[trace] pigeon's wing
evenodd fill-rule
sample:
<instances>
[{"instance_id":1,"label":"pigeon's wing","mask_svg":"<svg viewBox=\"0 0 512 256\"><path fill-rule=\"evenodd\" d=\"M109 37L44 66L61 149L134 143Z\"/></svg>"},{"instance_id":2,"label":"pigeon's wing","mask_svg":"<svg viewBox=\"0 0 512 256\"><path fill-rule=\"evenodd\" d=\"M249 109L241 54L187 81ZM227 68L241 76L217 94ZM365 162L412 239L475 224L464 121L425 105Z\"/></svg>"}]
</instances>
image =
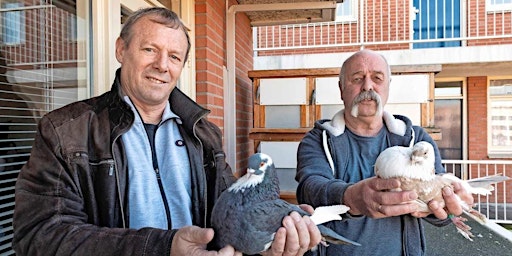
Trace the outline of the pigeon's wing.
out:
<instances>
[{"instance_id":1,"label":"pigeon's wing","mask_svg":"<svg viewBox=\"0 0 512 256\"><path fill-rule=\"evenodd\" d=\"M252 206L246 208L245 213L248 219L252 219L251 224L255 223L253 227L254 230L275 232L278 228L282 226L282 219L286 216L293 211L297 211L302 214L306 214L300 208L281 199L275 199L277 200L272 200L254 203Z\"/></svg>"},{"instance_id":2,"label":"pigeon's wing","mask_svg":"<svg viewBox=\"0 0 512 256\"><path fill-rule=\"evenodd\" d=\"M509 180L510 178L506 176L499 174L482 177L468 180L462 180L452 174L448 173L442 175L443 179L450 183L457 182L461 184L467 191L473 194L484 195L491 195L492 191L494 191L494 187L491 185L493 184Z\"/></svg>"},{"instance_id":3,"label":"pigeon's wing","mask_svg":"<svg viewBox=\"0 0 512 256\"><path fill-rule=\"evenodd\" d=\"M501 174L495 174L497 175L492 175L473 179L467 180L467 183L475 190L474 194L488 195L492 190L493 192L494 188L492 185L500 182L506 181L511 179L510 178Z\"/></svg>"},{"instance_id":4,"label":"pigeon's wing","mask_svg":"<svg viewBox=\"0 0 512 256\"><path fill-rule=\"evenodd\" d=\"M241 221L243 221L243 216L239 209L241 209L241 200L237 194L226 191L221 194L221 195L216 202L213 208L211 215L211 223L213 228L215 232L213 243L217 249L222 248L229 244L234 245L232 244L233 238L240 235L240 229Z\"/></svg>"},{"instance_id":5,"label":"pigeon's wing","mask_svg":"<svg viewBox=\"0 0 512 256\"><path fill-rule=\"evenodd\" d=\"M237 220L239 225L231 228L237 229L238 236L232 236L229 243L237 249L237 250L247 254L256 254L266 250L269 248L274 238L275 233L282 225L282 219L292 211L301 211L299 208L282 200L278 199L274 200L259 202L255 202L249 205L245 205L239 209L239 215ZM225 220L229 222L231 220Z\"/></svg>"},{"instance_id":6,"label":"pigeon's wing","mask_svg":"<svg viewBox=\"0 0 512 256\"><path fill-rule=\"evenodd\" d=\"M336 220L340 220L342 219L341 214L347 213L350 208L348 206L342 205L330 205L332 206L327 206L317 207L314 211L314 212L310 218L316 225L322 224L331 221Z\"/></svg>"}]
</instances>

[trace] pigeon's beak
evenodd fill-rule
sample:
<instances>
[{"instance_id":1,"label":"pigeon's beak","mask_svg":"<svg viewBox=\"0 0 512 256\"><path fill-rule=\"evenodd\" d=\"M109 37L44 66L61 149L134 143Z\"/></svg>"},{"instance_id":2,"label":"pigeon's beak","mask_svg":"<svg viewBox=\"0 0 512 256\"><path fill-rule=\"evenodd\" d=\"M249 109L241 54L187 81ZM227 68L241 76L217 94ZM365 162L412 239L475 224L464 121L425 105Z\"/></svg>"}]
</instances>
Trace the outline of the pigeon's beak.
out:
<instances>
[{"instance_id":1,"label":"pigeon's beak","mask_svg":"<svg viewBox=\"0 0 512 256\"><path fill-rule=\"evenodd\" d=\"M255 171L255 170L251 168L247 168L247 174L249 178L253 173L254 175Z\"/></svg>"}]
</instances>

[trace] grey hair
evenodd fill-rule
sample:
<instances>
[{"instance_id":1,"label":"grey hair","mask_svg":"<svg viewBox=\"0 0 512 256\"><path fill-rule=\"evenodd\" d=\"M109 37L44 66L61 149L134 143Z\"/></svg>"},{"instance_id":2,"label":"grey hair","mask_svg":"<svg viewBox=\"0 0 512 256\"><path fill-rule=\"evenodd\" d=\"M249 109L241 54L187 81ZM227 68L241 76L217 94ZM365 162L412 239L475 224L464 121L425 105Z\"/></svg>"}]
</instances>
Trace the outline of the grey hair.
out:
<instances>
[{"instance_id":1,"label":"grey hair","mask_svg":"<svg viewBox=\"0 0 512 256\"><path fill-rule=\"evenodd\" d=\"M365 53L373 53L381 57L384 61L386 65L387 69L387 73L389 80L390 83L391 81L391 68L387 61L387 60L382 54L369 50L362 50L357 52L352 55L347 59L344 61L341 67L339 75L339 83L341 86L342 91L345 87L345 83L344 78L347 64L355 57Z\"/></svg>"},{"instance_id":2,"label":"grey hair","mask_svg":"<svg viewBox=\"0 0 512 256\"><path fill-rule=\"evenodd\" d=\"M184 60L184 65L188 59L191 46L190 38L186 27L180 19L176 13L166 8L160 7L152 7L140 9L130 15L123 25L120 34L120 38L124 40L125 45L129 45L133 35L132 31L134 24L142 18L149 16L151 21L164 25L170 28L182 30L185 33L187 41L187 49L186 54Z\"/></svg>"}]
</instances>

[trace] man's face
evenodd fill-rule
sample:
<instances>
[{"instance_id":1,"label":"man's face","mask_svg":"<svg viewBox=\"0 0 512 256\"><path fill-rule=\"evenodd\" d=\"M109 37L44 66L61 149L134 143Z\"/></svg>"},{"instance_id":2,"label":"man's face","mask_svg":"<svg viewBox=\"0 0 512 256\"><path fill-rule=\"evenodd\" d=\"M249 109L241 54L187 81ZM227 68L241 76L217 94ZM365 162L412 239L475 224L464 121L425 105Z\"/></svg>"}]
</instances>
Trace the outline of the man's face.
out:
<instances>
[{"instance_id":1,"label":"man's face","mask_svg":"<svg viewBox=\"0 0 512 256\"><path fill-rule=\"evenodd\" d=\"M373 53L360 53L352 58L346 65L344 78L345 84L344 88L340 85L341 94L346 110L351 113L353 117L367 117L381 115L383 107L387 101L389 93L389 79L388 68L386 63L381 56Z\"/></svg>"},{"instance_id":2,"label":"man's face","mask_svg":"<svg viewBox=\"0 0 512 256\"><path fill-rule=\"evenodd\" d=\"M116 42L116 58L121 64L121 83L124 93L129 96L136 106L148 108L152 106L160 106L166 103L171 92L177 83L183 67L188 45L185 33L181 30L168 27L150 20L151 17L143 17L133 25L132 36L128 46L120 37Z\"/></svg>"}]
</instances>

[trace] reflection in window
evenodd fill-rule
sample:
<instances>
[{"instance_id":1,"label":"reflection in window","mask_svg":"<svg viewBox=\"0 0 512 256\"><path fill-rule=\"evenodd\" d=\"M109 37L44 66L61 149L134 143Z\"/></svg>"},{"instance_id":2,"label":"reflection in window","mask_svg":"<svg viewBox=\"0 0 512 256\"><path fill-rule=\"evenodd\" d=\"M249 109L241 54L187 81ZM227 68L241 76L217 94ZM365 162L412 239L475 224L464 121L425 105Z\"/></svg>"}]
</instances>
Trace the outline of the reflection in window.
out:
<instances>
[{"instance_id":1,"label":"reflection in window","mask_svg":"<svg viewBox=\"0 0 512 256\"><path fill-rule=\"evenodd\" d=\"M8 45L21 44L25 42L25 17L24 12L16 8L22 7L24 5L22 3L12 2L4 2L1 4L2 12L3 12L1 22L2 30L2 43Z\"/></svg>"},{"instance_id":2,"label":"reflection in window","mask_svg":"<svg viewBox=\"0 0 512 256\"><path fill-rule=\"evenodd\" d=\"M89 80L87 74L88 56L86 51L88 35L88 17L85 10L89 1L50 1L0 0L0 185L0 255L14 255L11 245L13 233L12 220L14 205L14 189L18 173L29 157L38 123L42 116L50 111L69 103L87 97Z\"/></svg>"},{"instance_id":3,"label":"reflection in window","mask_svg":"<svg viewBox=\"0 0 512 256\"><path fill-rule=\"evenodd\" d=\"M490 104L489 102L490 110L490 118L489 133L490 139L489 152L497 154L505 154L507 155L512 154L512 79L504 79L502 80L490 80L489 94Z\"/></svg>"},{"instance_id":4,"label":"reflection in window","mask_svg":"<svg viewBox=\"0 0 512 256\"><path fill-rule=\"evenodd\" d=\"M435 82L435 100L434 109L435 117L435 124L441 131L442 137L443 139L436 142L441 154L442 159L461 160L463 159L463 147L462 140L463 130L462 126L463 108L463 95L462 91L463 85L461 81L455 81L451 82Z\"/></svg>"}]
</instances>

